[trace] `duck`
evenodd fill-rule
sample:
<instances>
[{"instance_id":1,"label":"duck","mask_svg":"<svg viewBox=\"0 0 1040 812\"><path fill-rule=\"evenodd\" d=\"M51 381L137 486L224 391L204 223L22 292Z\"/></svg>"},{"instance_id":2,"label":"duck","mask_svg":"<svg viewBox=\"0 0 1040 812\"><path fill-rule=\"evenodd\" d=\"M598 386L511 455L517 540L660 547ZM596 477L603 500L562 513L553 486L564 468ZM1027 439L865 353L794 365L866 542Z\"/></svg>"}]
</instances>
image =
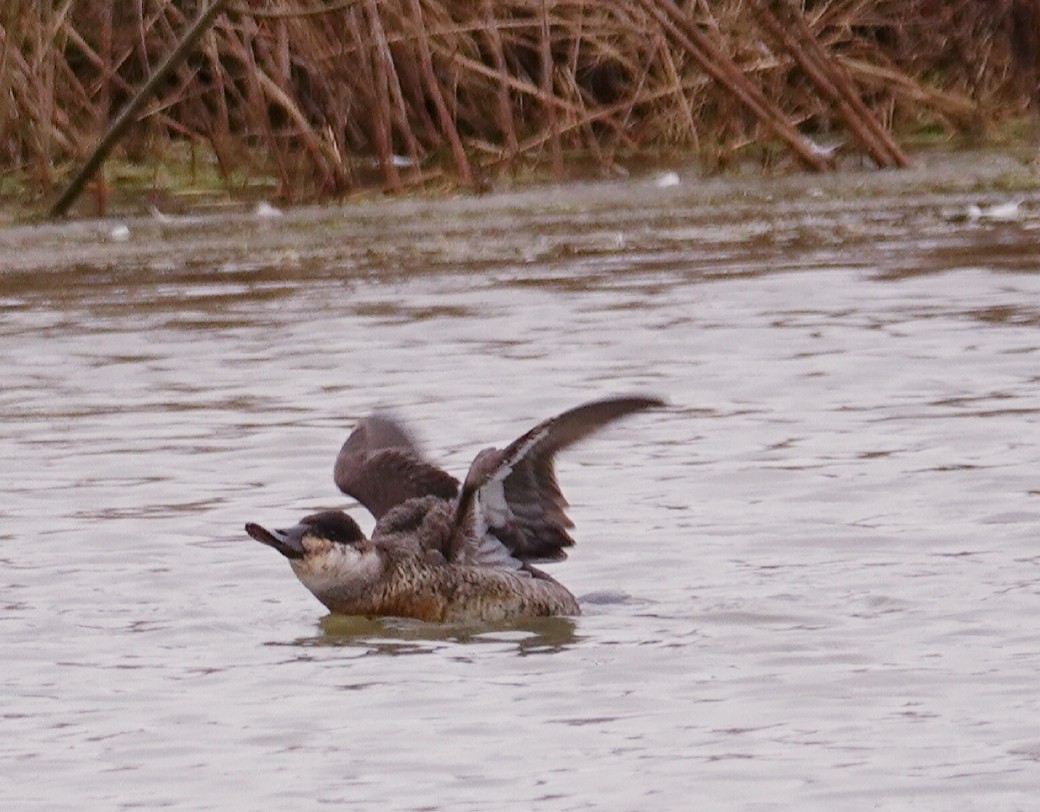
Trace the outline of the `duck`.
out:
<instances>
[{"instance_id":1,"label":"duck","mask_svg":"<svg viewBox=\"0 0 1040 812\"><path fill-rule=\"evenodd\" d=\"M245 524L246 534L282 554L299 580L333 614L407 618L438 623L483 623L543 616L579 616L581 607L572 592L534 564L564 560L575 542L569 532L573 527L555 473L555 455L623 417L667 405L661 398L649 396L618 396L587 402L541 422L501 450L491 447L478 452L462 482L426 458L409 430L393 416L377 413L360 420L343 444L335 460L333 478L337 488L367 509L377 521L368 538L353 517L341 510L325 510L308 515L287 529L268 529L254 522Z\"/></svg>"}]
</instances>

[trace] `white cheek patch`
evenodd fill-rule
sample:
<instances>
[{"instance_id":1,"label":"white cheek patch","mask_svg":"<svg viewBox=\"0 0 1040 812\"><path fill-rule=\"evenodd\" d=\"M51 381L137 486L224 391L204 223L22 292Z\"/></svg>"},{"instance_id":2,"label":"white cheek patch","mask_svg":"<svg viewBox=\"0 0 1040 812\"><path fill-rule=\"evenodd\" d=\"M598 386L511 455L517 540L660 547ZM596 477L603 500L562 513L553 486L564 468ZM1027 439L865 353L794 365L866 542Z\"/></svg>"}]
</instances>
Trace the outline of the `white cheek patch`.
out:
<instances>
[{"instance_id":1,"label":"white cheek patch","mask_svg":"<svg viewBox=\"0 0 1040 812\"><path fill-rule=\"evenodd\" d=\"M304 558L290 561L293 570L301 582L317 596L334 591L359 591L380 577L382 570L381 557L373 549L362 551L351 545L334 544L324 541L312 545L305 539L304 543L309 553Z\"/></svg>"}]
</instances>

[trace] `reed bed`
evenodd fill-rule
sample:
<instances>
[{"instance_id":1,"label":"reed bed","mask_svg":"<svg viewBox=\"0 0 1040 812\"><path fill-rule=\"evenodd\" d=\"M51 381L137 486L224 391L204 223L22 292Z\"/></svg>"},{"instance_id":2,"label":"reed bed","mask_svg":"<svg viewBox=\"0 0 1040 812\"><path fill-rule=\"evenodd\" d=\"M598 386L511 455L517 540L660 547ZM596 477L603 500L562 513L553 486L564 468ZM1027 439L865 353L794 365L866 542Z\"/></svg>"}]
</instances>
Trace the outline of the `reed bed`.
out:
<instances>
[{"instance_id":1,"label":"reed bed","mask_svg":"<svg viewBox=\"0 0 1040 812\"><path fill-rule=\"evenodd\" d=\"M1040 0L622 0L241 0L230 5L162 88L119 147L119 161L150 166L175 162L212 167L229 189L272 178L282 199L325 199L370 186L390 191L439 182L479 188L504 173L547 171L559 176L578 171L614 172L632 157L676 150L696 153L709 169L751 158L773 164L789 160L791 138L844 140L850 151L884 161L883 139L894 133L983 134L987 126L1020 114L1037 102ZM21 178L40 194L49 193L100 138L107 125L178 40L204 3L199 0L6 0L0 15L0 177Z\"/></svg>"}]
</instances>

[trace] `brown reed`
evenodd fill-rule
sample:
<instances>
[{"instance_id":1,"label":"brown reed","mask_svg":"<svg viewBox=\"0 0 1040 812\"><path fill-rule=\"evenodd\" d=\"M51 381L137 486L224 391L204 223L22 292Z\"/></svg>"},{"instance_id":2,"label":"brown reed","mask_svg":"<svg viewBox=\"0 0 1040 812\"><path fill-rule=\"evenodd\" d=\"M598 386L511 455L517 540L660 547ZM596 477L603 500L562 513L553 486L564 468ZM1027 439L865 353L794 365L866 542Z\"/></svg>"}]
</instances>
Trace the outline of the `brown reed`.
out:
<instances>
[{"instance_id":1,"label":"brown reed","mask_svg":"<svg viewBox=\"0 0 1040 812\"><path fill-rule=\"evenodd\" d=\"M436 181L478 187L501 173L541 167L561 177L574 165L612 173L629 154L694 149L708 166L725 165L755 151L787 150L805 165L825 166L795 144L800 138L847 132L850 149L899 165L899 148L889 134L928 129L950 134L979 132L986 124L1021 114L1040 97L1040 0L617 0L607 3L578 0L237 0L173 74L120 146L120 160L147 164L168 161L189 146L192 155L210 159L229 189L273 176L282 199L321 199L372 186L392 191ZM149 73L175 45L204 0L141 0L129 4L96 0L7 0L0 12L0 178L18 178L45 195L83 158Z\"/></svg>"}]
</instances>

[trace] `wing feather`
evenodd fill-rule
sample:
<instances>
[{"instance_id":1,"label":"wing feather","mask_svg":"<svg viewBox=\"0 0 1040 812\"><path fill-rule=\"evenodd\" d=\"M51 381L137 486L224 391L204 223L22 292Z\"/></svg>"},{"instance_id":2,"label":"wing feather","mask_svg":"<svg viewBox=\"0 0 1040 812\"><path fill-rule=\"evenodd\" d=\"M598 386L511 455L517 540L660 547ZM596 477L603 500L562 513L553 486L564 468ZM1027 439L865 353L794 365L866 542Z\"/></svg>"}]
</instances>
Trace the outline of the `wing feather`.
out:
<instances>
[{"instance_id":1,"label":"wing feather","mask_svg":"<svg viewBox=\"0 0 1040 812\"><path fill-rule=\"evenodd\" d=\"M432 495L445 499L453 499L458 491L458 481L425 458L409 433L400 423L385 415L373 415L360 421L343 445L336 459L334 469L334 481L341 491L358 500L377 520L392 508L408 499Z\"/></svg>"},{"instance_id":2,"label":"wing feather","mask_svg":"<svg viewBox=\"0 0 1040 812\"><path fill-rule=\"evenodd\" d=\"M454 536L449 558L466 562L488 556L487 548L496 549L496 560L506 556L518 562L558 560L566 557L565 548L575 544L568 531L574 525L565 511L568 504L559 487L554 466L555 453L584 439L606 425L627 415L650 408L665 406L664 401L651 397L619 397L587 403L542 422L513 442L505 450L485 449L474 461L467 476L456 507Z\"/></svg>"}]
</instances>

